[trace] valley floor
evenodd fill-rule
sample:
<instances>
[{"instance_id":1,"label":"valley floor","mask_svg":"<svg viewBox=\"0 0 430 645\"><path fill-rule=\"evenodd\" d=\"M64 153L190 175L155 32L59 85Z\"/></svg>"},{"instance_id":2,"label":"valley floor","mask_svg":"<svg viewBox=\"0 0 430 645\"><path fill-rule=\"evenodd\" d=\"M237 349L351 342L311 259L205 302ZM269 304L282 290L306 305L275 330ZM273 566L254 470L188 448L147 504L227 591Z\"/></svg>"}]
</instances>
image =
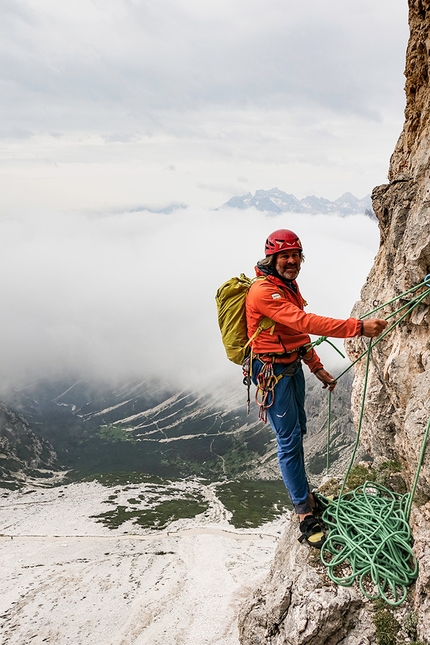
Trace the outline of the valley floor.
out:
<instances>
[{"instance_id":1,"label":"valley floor","mask_svg":"<svg viewBox=\"0 0 430 645\"><path fill-rule=\"evenodd\" d=\"M237 614L242 601L268 571L285 518L256 529L236 530L229 525L227 516L217 499L212 499L209 511L193 519L176 521L163 531L151 531L128 522L113 531L91 517L106 510L106 499L110 490L93 481L45 489L27 489L21 492L3 492L0 497L0 563L2 574L0 584L0 644L5 645L67 645L238 645Z\"/></svg>"}]
</instances>

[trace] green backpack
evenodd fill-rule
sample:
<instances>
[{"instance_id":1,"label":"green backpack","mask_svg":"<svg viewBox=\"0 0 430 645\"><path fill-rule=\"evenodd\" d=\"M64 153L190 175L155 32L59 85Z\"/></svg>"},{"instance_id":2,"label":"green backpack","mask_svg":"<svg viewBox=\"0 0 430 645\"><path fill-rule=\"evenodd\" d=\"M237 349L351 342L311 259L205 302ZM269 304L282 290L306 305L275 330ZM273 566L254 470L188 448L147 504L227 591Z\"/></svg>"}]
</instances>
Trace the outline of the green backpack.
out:
<instances>
[{"instance_id":1,"label":"green backpack","mask_svg":"<svg viewBox=\"0 0 430 645\"><path fill-rule=\"evenodd\" d=\"M241 273L239 278L234 277L225 282L217 291L215 299L216 299L218 314L218 322L223 342L227 356L232 362L241 365L250 352L250 344L260 332L275 325L274 321L267 317L263 317L255 333L248 340L247 330L245 305L246 297L250 287L255 280L264 279L264 277L260 277L252 279L248 278L245 274Z\"/></svg>"}]
</instances>

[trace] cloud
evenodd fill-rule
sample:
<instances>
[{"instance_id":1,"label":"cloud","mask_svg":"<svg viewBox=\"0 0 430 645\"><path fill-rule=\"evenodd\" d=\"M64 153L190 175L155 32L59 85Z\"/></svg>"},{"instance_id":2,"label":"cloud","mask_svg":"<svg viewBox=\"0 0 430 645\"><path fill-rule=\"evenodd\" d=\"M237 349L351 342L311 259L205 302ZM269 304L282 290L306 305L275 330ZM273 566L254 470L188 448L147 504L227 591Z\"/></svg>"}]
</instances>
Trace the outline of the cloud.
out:
<instances>
[{"instance_id":1,"label":"cloud","mask_svg":"<svg viewBox=\"0 0 430 645\"><path fill-rule=\"evenodd\" d=\"M37 207L59 209L107 208L127 204L181 201L214 208L242 189L233 177L246 177L251 191L276 185L297 195L322 194L332 199L347 190L363 195L386 179L388 160L401 129L404 101L402 75L407 34L407 5L390 0L322 1L270 0L202 1L186 0L78 0L69 4L48 0L5 1L0 28L0 67L2 156L0 160L1 209ZM166 181L167 167L176 169Z\"/></svg>"},{"instance_id":2,"label":"cloud","mask_svg":"<svg viewBox=\"0 0 430 645\"><path fill-rule=\"evenodd\" d=\"M300 235L307 255L299 283L313 313L347 318L377 250L378 236L376 224L363 215L345 218L297 215L270 217L255 211L237 212L228 208L217 212L189 207L166 215L142 212L89 216L78 212L73 214L33 213L0 220L0 269L7 280L3 280L0 290L2 313L0 328L0 381L3 386L68 372L104 377L122 377L152 375L184 385L202 386L233 376L240 378L240 368L229 363L224 353L217 324L215 292L226 279L243 271L252 277L254 264L263 254L264 241L270 231L280 227L294 228Z\"/></svg>"},{"instance_id":3,"label":"cloud","mask_svg":"<svg viewBox=\"0 0 430 645\"><path fill-rule=\"evenodd\" d=\"M402 101L402 77L404 50L398 43L407 39L406 7L390 0L359 0L353 4L338 0L312 0L299 4L294 0L236 0L234 4L204 0L198 3L184 0L94 2L85 0L67 4L44 0L25 0L15 8L9 1L7 17L0 26L2 49L0 60L0 78L9 91L3 114L14 121L14 105L18 118L38 125L42 130L47 116L55 128L95 128L97 124L94 118L98 111L99 127L121 132L121 122L129 128L141 124L159 123L160 110L178 112L203 109L205 105L243 109L252 106L298 109L305 105L313 109L316 120L319 109L361 116L366 119L380 119L387 100Z\"/></svg>"}]
</instances>

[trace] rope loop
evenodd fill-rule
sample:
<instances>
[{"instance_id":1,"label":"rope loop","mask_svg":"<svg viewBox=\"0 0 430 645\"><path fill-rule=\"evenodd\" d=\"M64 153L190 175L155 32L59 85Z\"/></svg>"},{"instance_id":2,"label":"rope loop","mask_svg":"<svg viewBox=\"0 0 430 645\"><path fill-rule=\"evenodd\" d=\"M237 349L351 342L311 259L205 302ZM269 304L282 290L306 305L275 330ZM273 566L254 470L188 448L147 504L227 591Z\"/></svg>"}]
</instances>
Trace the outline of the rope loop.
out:
<instances>
[{"instance_id":1,"label":"rope loop","mask_svg":"<svg viewBox=\"0 0 430 645\"><path fill-rule=\"evenodd\" d=\"M405 516L410 494L401 495L390 490L379 484L367 481L363 485L331 502L321 518L331 530L321 550L321 560L327 568L329 577L338 585L349 586L357 579L361 590L365 597L372 600L380 598L395 607L403 602L407 594L407 587L417 578L418 564L411 547L411 531Z\"/></svg>"},{"instance_id":2,"label":"rope loop","mask_svg":"<svg viewBox=\"0 0 430 645\"><path fill-rule=\"evenodd\" d=\"M353 464L359 443L364 414L365 402L372 349L430 295L430 273L421 283L361 316L361 320L409 294L415 293L408 302L386 316L387 320L400 313L399 318L376 339L370 339L366 350L335 379L340 378L366 355L366 365L357 434L351 459L343 480L338 499L331 502L327 501L328 507L321 518L330 530L321 551L321 560L328 570L329 577L336 583L343 586L350 586L356 579L364 596L372 600L382 598L388 605L399 606L406 598L408 587L418 576L418 563L412 552L412 538L409 521L413 501L430 431L430 418L424 434L415 477L411 492L403 496L373 482L367 482L349 493L343 493ZM327 472L329 465L330 419L330 396L329 398L327 457ZM313 344L318 345L327 338L322 337ZM426 287L425 291L415 294L421 287Z\"/></svg>"}]
</instances>

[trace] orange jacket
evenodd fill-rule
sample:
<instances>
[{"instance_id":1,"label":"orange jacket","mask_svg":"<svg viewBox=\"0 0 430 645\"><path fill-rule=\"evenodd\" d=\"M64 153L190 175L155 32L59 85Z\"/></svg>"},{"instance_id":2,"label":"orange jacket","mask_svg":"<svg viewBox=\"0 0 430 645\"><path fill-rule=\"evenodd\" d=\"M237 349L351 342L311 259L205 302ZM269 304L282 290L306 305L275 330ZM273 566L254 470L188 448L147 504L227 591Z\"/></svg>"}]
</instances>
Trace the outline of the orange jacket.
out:
<instances>
[{"instance_id":1,"label":"orange jacket","mask_svg":"<svg viewBox=\"0 0 430 645\"><path fill-rule=\"evenodd\" d=\"M252 351L256 354L281 354L276 358L276 362L289 363L296 359L299 354L296 350L311 342L309 334L340 338L354 337L361 334L361 321L351 318L344 320L329 318L310 313L304 311L305 302L295 281L296 291L286 285L280 278L269 274L262 280L255 281L251 286L246 299L246 306L247 328L249 339L255 333L262 318L266 316L276 322L274 329L262 330L251 343ZM303 358L313 373L324 367L316 352L312 348ZM256 276L265 276L262 271L256 266Z\"/></svg>"}]
</instances>

